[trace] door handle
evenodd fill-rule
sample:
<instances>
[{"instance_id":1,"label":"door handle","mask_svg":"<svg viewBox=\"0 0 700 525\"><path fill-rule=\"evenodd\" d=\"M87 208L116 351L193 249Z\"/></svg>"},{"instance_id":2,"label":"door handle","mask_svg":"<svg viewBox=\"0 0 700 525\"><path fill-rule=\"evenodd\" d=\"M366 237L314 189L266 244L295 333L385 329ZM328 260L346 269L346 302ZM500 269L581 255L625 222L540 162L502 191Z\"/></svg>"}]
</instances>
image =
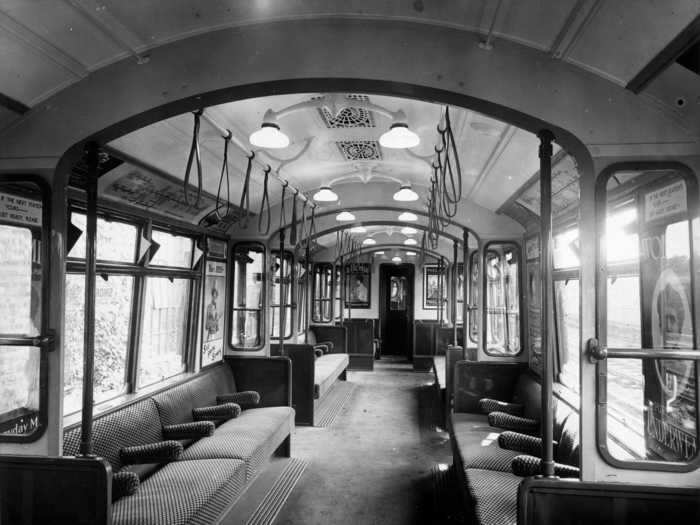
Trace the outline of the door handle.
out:
<instances>
[{"instance_id":1,"label":"door handle","mask_svg":"<svg viewBox=\"0 0 700 525\"><path fill-rule=\"evenodd\" d=\"M595 338L589 338L586 344L586 354L590 362L595 364L600 361L607 359L608 355L607 348L601 345L599 341Z\"/></svg>"}]
</instances>

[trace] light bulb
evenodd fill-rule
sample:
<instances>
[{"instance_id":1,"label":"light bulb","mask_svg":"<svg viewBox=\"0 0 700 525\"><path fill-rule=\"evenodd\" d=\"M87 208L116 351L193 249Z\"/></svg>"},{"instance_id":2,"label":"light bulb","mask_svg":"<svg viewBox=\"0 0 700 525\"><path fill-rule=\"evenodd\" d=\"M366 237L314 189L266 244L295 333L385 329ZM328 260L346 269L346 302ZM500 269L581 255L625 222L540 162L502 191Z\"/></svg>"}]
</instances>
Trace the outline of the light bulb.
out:
<instances>
[{"instance_id":1,"label":"light bulb","mask_svg":"<svg viewBox=\"0 0 700 525\"><path fill-rule=\"evenodd\" d=\"M362 241L363 246L364 245L375 245L376 243L377 242L373 239L371 238L367 238Z\"/></svg>"},{"instance_id":2,"label":"light bulb","mask_svg":"<svg viewBox=\"0 0 700 525\"><path fill-rule=\"evenodd\" d=\"M367 231L367 229L363 226L355 226L357 227L352 227L350 230L350 232L355 233L366 233Z\"/></svg>"},{"instance_id":3,"label":"light bulb","mask_svg":"<svg viewBox=\"0 0 700 525\"><path fill-rule=\"evenodd\" d=\"M391 259L393 263L399 263L403 260L400 257L396 256Z\"/></svg>"},{"instance_id":4,"label":"light bulb","mask_svg":"<svg viewBox=\"0 0 700 525\"><path fill-rule=\"evenodd\" d=\"M416 201L419 197L417 193L411 189L410 185L402 185L399 190L393 195L393 199L397 201L407 202L410 201Z\"/></svg>"},{"instance_id":5,"label":"light bulb","mask_svg":"<svg viewBox=\"0 0 700 525\"><path fill-rule=\"evenodd\" d=\"M412 148L416 146L420 143L420 138L416 133L408 129L407 124L400 122L392 124L389 130L381 135L379 141L381 146L387 148L401 149L406 148Z\"/></svg>"},{"instance_id":6,"label":"light bulb","mask_svg":"<svg viewBox=\"0 0 700 525\"><path fill-rule=\"evenodd\" d=\"M405 239L403 244L405 245L409 245L414 246L412 245L417 245L417 240L412 238L409 238Z\"/></svg>"},{"instance_id":7,"label":"light bulb","mask_svg":"<svg viewBox=\"0 0 700 525\"><path fill-rule=\"evenodd\" d=\"M417 231L415 228L409 227L405 227L401 229L401 233L405 235L412 235L417 233Z\"/></svg>"},{"instance_id":8,"label":"light bulb","mask_svg":"<svg viewBox=\"0 0 700 525\"><path fill-rule=\"evenodd\" d=\"M260 129L252 133L249 138L250 143L254 146L262 148L275 149L286 148L290 143L289 137L281 131L278 125L273 123L263 122L263 123Z\"/></svg>"},{"instance_id":9,"label":"light bulb","mask_svg":"<svg viewBox=\"0 0 700 525\"><path fill-rule=\"evenodd\" d=\"M383 251L379 251L375 252L375 255L383 255L386 253Z\"/></svg>"},{"instance_id":10,"label":"light bulb","mask_svg":"<svg viewBox=\"0 0 700 525\"><path fill-rule=\"evenodd\" d=\"M415 256L417 252L407 251L404 253L408 256Z\"/></svg>"}]
</instances>

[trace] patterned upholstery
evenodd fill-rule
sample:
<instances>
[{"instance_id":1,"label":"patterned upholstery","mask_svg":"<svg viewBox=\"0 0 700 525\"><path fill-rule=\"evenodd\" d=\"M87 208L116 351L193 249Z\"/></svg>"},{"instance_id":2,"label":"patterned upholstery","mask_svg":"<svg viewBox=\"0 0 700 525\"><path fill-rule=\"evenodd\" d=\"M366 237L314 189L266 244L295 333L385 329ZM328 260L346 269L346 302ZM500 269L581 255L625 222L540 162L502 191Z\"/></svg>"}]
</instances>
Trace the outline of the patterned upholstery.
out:
<instances>
[{"instance_id":1,"label":"patterned upholstery","mask_svg":"<svg viewBox=\"0 0 700 525\"><path fill-rule=\"evenodd\" d=\"M534 476L542 474L542 462L541 458L529 455L521 455L514 458L512 462L512 471L515 475L523 477ZM580 470L576 467L559 463L554 463L554 474L559 477L566 477L575 478L579 476Z\"/></svg>"},{"instance_id":2,"label":"patterned upholstery","mask_svg":"<svg viewBox=\"0 0 700 525\"><path fill-rule=\"evenodd\" d=\"M501 412L516 416L522 416L524 409L523 405L515 403L509 403L488 398L484 398L479 401L479 406L482 413L487 414L494 412Z\"/></svg>"},{"instance_id":3,"label":"patterned upholstery","mask_svg":"<svg viewBox=\"0 0 700 525\"><path fill-rule=\"evenodd\" d=\"M515 416L501 412L492 412L488 414L488 421L491 426L513 431L533 434L539 431L539 422L533 419Z\"/></svg>"},{"instance_id":4,"label":"patterned upholstery","mask_svg":"<svg viewBox=\"0 0 700 525\"><path fill-rule=\"evenodd\" d=\"M498 439L499 445L502 448L530 455L537 456L541 455L542 451L542 440L541 438L511 431L502 432ZM557 442L555 441L553 446L557 447Z\"/></svg>"},{"instance_id":5,"label":"patterned upholstery","mask_svg":"<svg viewBox=\"0 0 700 525\"><path fill-rule=\"evenodd\" d=\"M200 439L185 450L181 458L183 460L194 460L224 458L240 459L246 462L246 480L252 479L262 464L279 446L290 433L294 424L294 411L288 407L269 407L265 408L247 410L239 417L226 423L219 428L212 437Z\"/></svg>"},{"instance_id":6,"label":"patterned upholstery","mask_svg":"<svg viewBox=\"0 0 700 525\"><path fill-rule=\"evenodd\" d=\"M192 416L195 421L226 421L238 417L241 412L241 407L235 403L228 402L223 404L194 408L192 411Z\"/></svg>"},{"instance_id":7,"label":"patterned upholstery","mask_svg":"<svg viewBox=\"0 0 700 525\"><path fill-rule=\"evenodd\" d=\"M210 436L214 433L215 427L214 423L210 421L199 421L195 422L171 425L163 426L163 434L166 439L174 439L181 440L196 439Z\"/></svg>"},{"instance_id":8,"label":"patterned upholstery","mask_svg":"<svg viewBox=\"0 0 700 525\"><path fill-rule=\"evenodd\" d=\"M254 391L243 391L239 392L220 395L216 397L217 404L227 403L230 402L238 404L242 410L253 408L259 405L261 398L259 393Z\"/></svg>"},{"instance_id":9,"label":"patterned upholstery","mask_svg":"<svg viewBox=\"0 0 700 525\"><path fill-rule=\"evenodd\" d=\"M316 358L322 357L324 355L324 351L322 347L318 346L314 346L313 348L314 350L314 354Z\"/></svg>"},{"instance_id":10,"label":"patterned upholstery","mask_svg":"<svg viewBox=\"0 0 700 525\"><path fill-rule=\"evenodd\" d=\"M217 460L187 461L171 463L159 470L158 474L143 482L135 494L121 498L113 506L113 525L180 525L211 522L209 515L205 521L201 515L214 513L210 506L220 512L224 504L230 504L231 499L240 493L245 484L245 467L242 461L219 459Z\"/></svg>"},{"instance_id":11,"label":"patterned upholstery","mask_svg":"<svg viewBox=\"0 0 700 525\"><path fill-rule=\"evenodd\" d=\"M467 481L467 487L473 506L473 510L478 523L482 525L517 525L517 495L518 487L522 479L510 472L504 472L480 469L466 469Z\"/></svg>"},{"instance_id":12,"label":"patterned upholstery","mask_svg":"<svg viewBox=\"0 0 700 525\"><path fill-rule=\"evenodd\" d=\"M177 441L170 440L147 444L125 447L120 450L120 458L125 465L160 463L165 463L177 460L183 452L183 445Z\"/></svg>"},{"instance_id":13,"label":"patterned upholstery","mask_svg":"<svg viewBox=\"0 0 700 525\"><path fill-rule=\"evenodd\" d=\"M316 359L314 370L314 398L318 399L324 396L331 387L334 382L347 367L349 364L349 356L345 353L331 353Z\"/></svg>"},{"instance_id":14,"label":"patterned upholstery","mask_svg":"<svg viewBox=\"0 0 700 525\"><path fill-rule=\"evenodd\" d=\"M451 421L453 448L454 452L460 456L457 464L461 464L462 468L473 468L506 471L510 471L512 459L521 453L503 449L498 446L499 429L484 423L486 416L478 414L456 413L451 415Z\"/></svg>"},{"instance_id":15,"label":"patterned upholstery","mask_svg":"<svg viewBox=\"0 0 700 525\"><path fill-rule=\"evenodd\" d=\"M127 471L123 471L112 474L112 500L113 502L125 496L133 495L139 487L140 480L136 473Z\"/></svg>"}]
</instances>

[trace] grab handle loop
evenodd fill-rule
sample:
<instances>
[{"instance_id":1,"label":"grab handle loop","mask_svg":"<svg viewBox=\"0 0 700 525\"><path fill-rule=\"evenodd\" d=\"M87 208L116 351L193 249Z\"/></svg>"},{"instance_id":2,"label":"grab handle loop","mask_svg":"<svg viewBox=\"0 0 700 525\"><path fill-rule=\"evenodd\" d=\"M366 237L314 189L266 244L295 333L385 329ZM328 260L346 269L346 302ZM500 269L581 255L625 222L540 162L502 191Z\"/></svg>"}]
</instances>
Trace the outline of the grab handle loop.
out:
<instances>
[{"instance_id":1,"label":"grab handle loop","mask_svg":"<svg viewBox=\"0 0 700 525\"><path fill-rule=\"evenodd\" d=\"M268 187L269 174L271 169L268 165L264 172L264 180L263 193L258 220L258 232L264 235L268 235L270 230L271 220L271 214ZM266 225L264 229L262 225L264 221L263 217L264 213L266 216Z\"/></svg>"},{"instance_id":2,"label":"grab handle loop","mask_svg":"<svg viewBox=\"0 0 700 525\"><path fill-rule=\"evenodd\" d=\"M239 207L242 212L241 218L243 222L243 227L247 229L248 223L248 219L250 211L250 206L249 187L253 160L255 156L254 151L248 156L248 160L242 193Z\"/></svg>"},{"instance_id":3,"label":"grab handle loop","mask_svg":"<svg viewBox=\"0 0 700 525\"><path fill-rule=\"evenodd\" d=\"M196 199L194 205L195 207L199 205L202 189L202 168L199 142L200 120L203 111L201 109L193 113L194 117L194 124L192 140L185 173L183 186L185 203L188 207L190 205L188 193L189 192L188 188L190 179L190 174L193 163L196 159L198 181Z\"/></svg>"},{"instance_id":4,"label":"grab handle loop","mask_svg":"<svg viewBox=\"0 0 700 525\"><path fill-rule=\"evenodd\" d=\"M228 146L232 136L231 130L226 130L228 134L224 138L224 145L223 160L221 172L217 191L216 200L215 215L219 221L230 214L230 178L228 164ZM226 183L226 212L223 216L220 212L221 206L221 191L224 178L225 176Z\"/></svg>"},{"instance_id":5,"label":"grab handle loop","mask_svg":"<svg viewBox=\"0 0 700 525\"><path fill-rule=\"evenodd\" d=\"M292 215L290 233L290 244L295 247L297 243L297 200L298 192L295 192L293 196L292 203Z\"/></svg>"}]
</instances>

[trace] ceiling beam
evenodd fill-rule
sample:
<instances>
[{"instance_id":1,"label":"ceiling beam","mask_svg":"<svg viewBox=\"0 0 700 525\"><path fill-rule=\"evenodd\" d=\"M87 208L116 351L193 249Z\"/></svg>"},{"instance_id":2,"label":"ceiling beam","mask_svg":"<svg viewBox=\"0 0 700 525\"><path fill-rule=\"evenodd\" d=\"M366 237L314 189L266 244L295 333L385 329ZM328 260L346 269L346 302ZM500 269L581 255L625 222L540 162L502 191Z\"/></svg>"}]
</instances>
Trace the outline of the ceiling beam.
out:
<instances>
[{"instance_id":1,"label":"ceiling beam","mask_svg":"<svg viewBox=\"0 0 700 525\"><path fill-rule=\"evenodd\" d=\"M577 0L569 13L556 37L550 47L550 54L553 58L557 58L563 60L567 57L571 49L576 45L584 31L587 28L602 4L601 0Z\"/></svg>"},{"instance_id":2,"label":"ceiling beam","mask_svg":"<svg viewBox=\"0 0 700 525\"><path fill-rule=\"evenodd\" d=\"M675 62L677 58L691 46L700 40L700 15L698 15L665 47L643 68L631 79L625 87L629 90L636 94L640 93L649 83L660 75L670 66Z\"/></svg>"}]
</instances>

